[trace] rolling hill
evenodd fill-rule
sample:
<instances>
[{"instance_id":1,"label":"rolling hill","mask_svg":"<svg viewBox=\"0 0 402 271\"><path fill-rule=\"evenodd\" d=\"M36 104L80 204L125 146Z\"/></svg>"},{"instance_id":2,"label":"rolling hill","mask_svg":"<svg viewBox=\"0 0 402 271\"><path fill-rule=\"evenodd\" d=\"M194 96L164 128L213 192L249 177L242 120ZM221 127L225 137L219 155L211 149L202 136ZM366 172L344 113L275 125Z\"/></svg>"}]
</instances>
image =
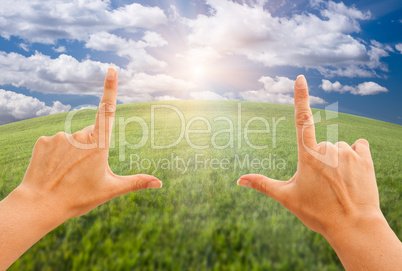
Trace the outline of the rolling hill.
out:
<instances>
[{"instance_id":1,"label":"rolling hill","mask_svg":"<svg viewBox=\"0 0 402 271\"><path fill-rule=\"evenodd\" d=\"M258 173L285 181L295 173L297 165L296 138L292 106L236 101L165 101L159 102L118 105L109 160L110 167L116 174L125 175L140 173L153 174L163 182L163 189L141 191L119 197L97 208L85 216L70 220L46 236L21 257L9 270L343 270L336 255L323 237L307 229L298 219L276 202L263 194L236 185L237 178L246 173ZM402 126L341 113L335 118L327 119L323 110L312 110L321 112L322 122L316 124L317 141L326 140L329 127L338 129L338 140L352 144L357 138L366 138L370 143L379 189L382 210L392 229L402 239L402 169ZM19 185L27 168L35 141L42 135L50 136L71 126L73 132L93 124L96 112L93 108L66 113L31 119L0 126L0 200Z\"/></svg>"}]
</instances>

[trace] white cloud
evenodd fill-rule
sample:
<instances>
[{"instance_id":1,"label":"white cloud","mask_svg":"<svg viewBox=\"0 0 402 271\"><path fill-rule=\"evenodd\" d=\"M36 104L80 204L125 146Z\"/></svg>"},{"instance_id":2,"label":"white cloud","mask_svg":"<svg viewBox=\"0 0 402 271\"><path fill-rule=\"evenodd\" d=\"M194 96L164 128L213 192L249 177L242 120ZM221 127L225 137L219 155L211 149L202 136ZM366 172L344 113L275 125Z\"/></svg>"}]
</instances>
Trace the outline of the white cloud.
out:
<instances>
[{"instance_id":1,"label":"white cloud","mask_svg":"<svg viewBox=\"0 0 402 271\"><path fill-rule=\"evenodd\" d=\"M28 1L20 0L2 0L0 15L0 35L7 39L11 36L16 36L32 43L36 42L49 44L53 44L59 39L73 39L84 41L92 34L103 31L111 31L119 29L124 29L131 32L136 32L138 28L144 28L148 29L160 24L167 22L167 18L162 10L158 7L148 7L135 3L124 6L116 10L110 11L109 1L95 0L87 1L75 0L71 1L57 0L44 2L40 0L32 0Z\"/></svg>"},{"instance_id":2,"label":"white cloud","mask_svg":"<svg viewBox=\"0 0 402 271\"><path fill-rule=\"evenodd\" d=\"M354 88L350 89L347 89L348 86L345 86L347 87L341 85L340 82L336 81L337 82L332 83L328 80L322 80L322 83L321 87L324 91L329 92L338 92L343 93L349 91L350 91Z\"/></svg>"},{"instance_id":3,"label":"white cloud","mask_svg":"<svg viewBox=\"0 0 402 271\"><path fill-rule=\"evenodd\" d=\"M97 0L85 1L80 0L66 1L61 0L49 1L45 4L40 0L27 1L23 0L3 0L0 12L0 36L7 39L11 36L16 36L30 43L56 44L61 39L83 41L86 47L100 51L111 51L130 60L126 68L134 72L158 71L167 67L167 63L152 56L146 51L147 48L160 47L167 44L160 34L147 30L169 22L163 10L158 7L143 6L137 3L128 4L113 10L111 8L110 1ZM138 42L111 34L112 30L123 34L143 33L142 39ZM66 49L63 45L52 49L58 53L65 53ZM29 48L25 43L21 43L20 47L27 51Z\"/></svg>"},{"instance_id":4,"label":"white cloud","mask_svg":"<svg viewBox=\"0 0 402 271\"><path fill-rule=\"evenodd\" d=\"M291 17L274 17L260 5L252 5L240 4L225 0L207 0L206 2L211 8L210 16L200 15L195 19L186 21L191 30L188 40L192 46L209 47L224 55L231 53L242 55L255 62L261 63L268 67L279 66L288 66L316 68L325 75L339 75L351 77L362 76L368 77L376 74L375 69L386 70L386 66L379 60L388 55L385 48L379 47L379 43L366 46L364 41L352 37L351 33L357 33L361 31L359 21L371 19L371 12L363 12L353 7L348 7L341 2L337 3L330 1L313 1L312 6L320 11L321 17L310 13L295 14ZM352 70L349 66L355 66Z\"/></svg>"},{"instance_id":5,"label":"white cloud","mask_svg":"<svg viewBox=\"0 0 402 271\"><path fill-rule=\"evenodd\" d=\"M89 109L98 107L98 105L88 104L82 104L84 105L80 105L71 109L71 111L75 111Z\"/></svg>"},{"instance_id":6,"label":"white cloud","mask_svg":"<svg viewBox=\"0 0 402 271\"><path fill-rule=\"evenodd\" d=\"M251 101L260 102L273 103L286 104L290 104L288 105L294 104L294 99L291 95L287 94L279 93L270 93L264 89L259 89L261 90L251 90L244 92L240 93L240 95L244 100Z\"/></svg>"},{"instance_id":7,"label":"white cloud","mask_svg":"<svg viewBox=\"0 0 402 271\"><path fill-rule=\"evenodd\" d=\"M337 76L350 77L372 77L378 75L374 71L359 67L358 65L351 64L350 66L343 68L335 68L331 67L331 68L318 67L317 70L325 77L333 77Z\"/></svg>"},{"instance_id":8,"label":"white cloud","mask_svg":"<svg viewBox=\"0 0 402 271\"><path fill-rule=\"evenodd\" d=\"M388 92L388 89L377 84L378 83L372 82L365 82L363 83L362 83L357 86L357 90L352 94L361 95L373 95L381 93Z\"/></svg>"},{"instance_id":9,"label":"white cloud","mask_svg":"<svg viewBox=\"0 0 402 271\"><path fill-rule=\"evenodd\" d=\"M321 87L324 91L329 92L338 92L342 93L349 92L355 95L359 95L363 96L368 95L374 95L376 94L388 92L387 88L383 87L378 84L374 82L365 82L355 86L342 85L341 83L337 81L333 83L328 80L322 80L322 84Z\"/></svg>"},{"instance_id":10,"label":"white cloud","mask_svg":"<svg viewBox=\"0 0 402 271\"><path fill-rule=\"evenodd\" d=\"M402 43L397 44L395 46L396 50L398 50L400 54L401 53L402 55Z\"/></svg>"},{"instance_id":11,"label":"white cloud","mask_svg":"<svg viewBox=\"0 0 402 271\"><path fill-rule=\"evenodd\" d=\"M20 48L27 52L29 52L30 48L29 50L29 45L24 43L20 43L19 46Z\"/></svg>"},{"instance_id":12,"label":"white cloud","mask_svg":"<svg viewBox=\"0 0 402 271\"><path fill-rule=\"evenodd\" d=\"M21 94L16 93L11 91L7 91L3 89L0 89L0 125L20 120L36 117L53 114L69 111L71 109L71 105L65 105L58 101L53 102L53 106L46 106L45 103L35 98Z\"/></svg>"},{"instance_id":13,"label":"white cloud","mask_svg":"<svg viewBox=\"0 0 402 271\"><path fill-rule=\"evenodd\" d=\"M153 7L143 6L134 2L133 4L127 5L111 12L111 18L114 23L115 21L116 28L125 28L126 30L136 32L137 28L151 28L157 25L162 24L167 22L167 18L163 11L158 7Z\"/></svg>"},{"instance_id":14,"label":"white cloud","mask_svg":"<svg viewBox=\"0 0 402 271\"><path fill-rule=\"evenodd\" d=\"M51 48L60 55L55 58L36 52L28 57L15 53L0 52L0 85L10 85L44 93L101 96L103 89L104 77L109 64L91 60L96 56L88 54L85 60L79 61L65 52L75 53L79 48L70 49L70 41L80 41L74 44L93 50L112 53L126 59L124 66L117 67L119 75L119 101L128 102L181 99L241 99L276 103L293 104L293 80L286 77L276 77L262 76L259 80L261 88L253 87L256 73L261 74L261 64L268 67L286 66L315 69L325 76L366 77L381 76L381 72L387 72L387 65L381 61L396 49L402 53L402 44L397 44L394 48L376 41L365 41L355 36L361 31L360 22L372 18L371 14L346 5L341 2L314 0L309 1L314 12L294 12L285 17L273 16L264 6L268 0L206 0L210 12L192 19L181 17L175 7L171 6L168 19L162 8L145 6L136 3L125 5L113 10L109 0L71 1L56 0L45 3L40 0L3 0L0 12L0 35L6 39L15 36L21 39L20 48L28 52L32 43L52 44L51 46L38 48ZM355 86L344 86L337 82L323 81L323 89L327 91L350 92L356 95L369 95L388 91L372 81ZM322 98L310 96L311 104L326 104ZM211 86L221 86L229 92L223 94L215 91ZM103 57L110 54L95 54ZM59 43L60 38L67 40Z\"/></svg>"},{"instance_id":15,"label":"white cloud","mask_svg":"<svg viewBox=\"0 0 402 271\"><path fill-rule=\"evenodd\" d=\"M166 40L158 33L150 31L146 31L142 39L144 40L147 47L160 47L164 46L168 44Z\"/></svg>"},{"instance_id":16,"label":"white cloud","mask_svg":"<svg viewBox=\"0 0 402 271\"><path fill-rule=\"evenodd\" d=\"M120 93L117 98L120 101L124 103L128 103L143 102L147 102L152 101L155 99L150 94L146 93L138 93L132 92L134 93L131 93L127 96Z\"/></svg>"},{"instance_id":17,"label":"white cloud","mask_svg":"<svg viewBox=\"0 0 402 271\"><path fill-rule=\"evenodd\" d=\"M168 95L165 95L161 96L155 97L155 101L162 101L175 100L179 100L178 98Z\"/></svg>"},{"instance_id":18,"label":"white cloud","mask_svg":"<svg viewBox=\"0 0 402 271\"><path fill-rule=\"evenodd\" d=\"M319 97L315 96L309 95L309 99L310 105L322 104L326 104L327 102L323 99Z\"/></svg>"},{"instance_id":19,"label":"white cloud","mask_svg":"<svg viewBox=\"0 0 402 271\"><path fill-rule=\"evenodd\" d=\"M191 92L190 95L193 99L200 100L226 100L228 99L214 92L210 91L200 91L198 92Z\"/></svg>"},{"instance_id":20,"label":"white cloud","mask_svg":"<svg viewBox=\"0 0 402 271\"><path fill-rule=\"evenodd\" d=\"M189 61L195 63L205 62L209 60L213 60L217 59L221 57L218 52L217 52L213 49L210 47L198 47L196 48L190 48L187 53L186 55L176 55L176 57L181 58L185 58Z\"/></svg>"},{"instance_id":21,"label":"white cloud","mask_svg":"<svg viewBox=\"0 0 402 271\"><path fill-rule=\"evenodd\" d=\"M275 93L286 93L293 92L294 86L294 80L288 79L290 78L277 76L276 77L275 79L268 76L262 76L258 81L264 85L264 89L270 92Z\"/></svg>"},{"instance_id":22,"label":"white cloud","mask_svg":"<svg viewBox=\"0 0 402 271\"><path fill-rule=\"evenodd\" d=\"M104 75L109 65L104 63L88 60L81 62L70 56L62 54L58 58L52 59L48 56L36 52L33 56L28 57L15 53L10 53L0 52L0 69L2 72L0 79L0 85L5 85L10 84L16 87L24 87L34 91L45 93L70 94L84 94L95 95L99 94L99 87L101 87L104 79Z\"/></svg>"},{"instance_id":23,"label":"white cloud","mask_svg":"<svg viewBox=\"0 0 402 271\"><path fill-rule=\"evenodd\" d=\"M53 59L37 52L33 55L28 57L15 53L10 53L0 52L0 70L2 70L2 75L0 78L0 85L5 85L10 84L16 87L24 87L37 92L48 93L101 96L103 89L103 84L105 75L108 67L113 65L87 59L81 62L70 56L62 54L57 58ZM162 74L151 75L146 73L136 73L130 70L117 67L119 75L119 100L128 102L135 101L143 101L154 100L152 94L158 95L160 93L185 93L198 87L193 83Z\"/></svg>"},{"instance_id":24,"label":"white cloud","mask_svg":"<svg viewBox=\"0 0 402 271\"><path fill-rule=\"evenodd\" d=\"M294 99L291 94L294 92L294 81L286 77L281 77L277 76L275 79L268 76L264 76L257 80L265 86L261 89L257 90L251 90L240 93L240 97L245 100L261 102L274 103L294 105ZM325 104L326 102L321 98L314 96L310 96L310 104Z\"/></svg>"},{"instance_id":25,"label":"white cloud","mask_svg":"<svg viewBox=\"0 0 402 271\"><path fill-rule=\"evenodd\" d=\"M317 8L317 7L322 9L321 14L325 17L329 18L337 14L352 18L363 20L366 20L371 19L372 16L370 12L365 12L367 13L362 12L354 7L348 7L342 2L337 3L332 1L316 0L310 0L310 2L312 6ZM355 27L359 28L358 24Z\"/></svg>"},{"instance_id":26,"label":"white cloud","mask_svg":"<svg viewBox=\"0 0 402 271\"><path fill-rule=\"evenodd\" d=\"M130 62L127 66L128 69L135 71L155 71L163 69L168 65L165 62L158 60L146 52L145 48L150 47L160 47L168 44L158 33L146 31L141 41L129 40L107 32L100 32L91 35L85 45L85 47L101 51L111 51L116 52L117 55L130 58Z\"/></svg>"},{"instance_id":27,"label":"white cloud","mask_svg":"<svg viewBox=\"0 0 402 271\"><path fill-rule=\"evenodd\" d=\"M134 41L129 41L116 35L107 32L103 31L90 35L88 40L85 45L85 47L101 51L115 51L119 52L125 50L130 47L134 47L134 49L143 48L145 46L141 46L141 43L138 44ZM120 54L123 55L123 53Z\"/></svg>"},{"instance_id":28,"label":"white cloud","mask_svg":"<svg viewBox=\"0 0 402 271\"><path fill-rule=\"evenodd\" d=\"M374 46L378 48L382 49L387 52L394 52L393 48L389 45L387 44L383 44L375 40L371 40L370 43Z\"/></svg>"},{"instance_id":29,"label":"white cloud","mask_svg":"<svg viewBox=\"0 0 402 271\"><path fill-rule=\"evenodd\" d=\"M85 45L85 47L93 49L100 51L116 51L119 55L123 56L128 55L130 56L135 54L137 52L130 52L130 50L142 49L148 47L161 47L167 45L167 41L159 34L155 32L147 31L144 34L141 40L137 41L132 40L123 38L113 34L103 31L90 35L88 40Z\"/></svg>"},{"instance_id":30,"label":"white cloud","mask_svg":"<svg viewBox=\"0 0 402 271\"><path fill-rule=\"evenodd\" d=\"M57 47L53 47L53 50L58 53L63 53L67 51L65 47L64 46L61 46Z\"/></svg>"},{"instance_id":31,"label":"white cloud","mask_svg":"<svg viewBox=\"0 0 402 271\"><path fill-rule=\"evenodd\" d=\"M146 93L169 92L186 92L195 88L196 88L196 84L182 80L163 74L151 75L144 73L136 73L132 78L132 79L128 81L127 86L128 87L132 87L132 89L127 89L126 92L132 91L138 93ZM122 88L125 89L126 85Z\"/></svg>"}]
</instances>

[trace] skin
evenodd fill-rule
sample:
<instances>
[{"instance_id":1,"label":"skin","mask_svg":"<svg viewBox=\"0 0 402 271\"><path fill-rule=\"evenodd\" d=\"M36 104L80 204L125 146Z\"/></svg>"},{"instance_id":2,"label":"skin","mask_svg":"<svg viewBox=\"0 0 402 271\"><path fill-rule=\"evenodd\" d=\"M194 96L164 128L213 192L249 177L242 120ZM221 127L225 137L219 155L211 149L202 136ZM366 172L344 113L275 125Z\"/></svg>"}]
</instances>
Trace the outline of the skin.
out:
<instances>
[{"instance_id":1,"label":"skin","mask_svg":"<svg viewBox=\"0 0 402 271\"><path fill-rule=\"evenodd\" d=\"M163 185L157 178L148 175L118 176L111 172L108 163L108 155L111 133L116 107L118 77L115 69L109 68L104 87L104 91L94 125L87 127L82 130L71 135L63 133L59 133L51 137L42 137L36 142L33 152L31 161L21 184L6 197L0 204L0 270L5 270L27 250L46 234L70 218L81 216L87 213L96 207L120 195L148 188L159 188Z\"/></svg>"},{"instance_id":2,"label":"skin","mask_svg":"<svg viewBox=\"0 0 402 271\"><path fill-rule=\"evenodd\" d=\"M277 201L294 214L310 229L323 235L334 249L346 270L401 270L402 264L402 244L389 226L380 209L379 198L374 169L368 142L363 139L358 139L351 147L345 142L334 143L324 142L317 144L315 134L314 123L309 103L309 97L307 83L304 76L299 76L295 83L294 95L295 99L295 118L298 146L298 165L296 174L288 181L280 181L269 178L262 175L252 174L242 176L238 181L238 185L252 188L265 194Z\"/></svg>"},{"instance_id":3,"label":"skin","mask_svg":"<svg viewBox=\"0 0 402 271\"><path fill-rule=\"evenodd\" d=\"M309 104L308 88L305 78L302 76L297 79L295 86L295 114L298 142L298 171L288 182L274 180L264 176L254 174L242 176L238 181L239 185L253 188L275 199L292 212L309 228L323 235L335 250L347 270L399 270L402 265L402 245L387 223L380 209L378 191L368 142L362 139L358 140L351 146L344 142L333 144L326 142L317 144L312 116ZM0 203L0 270L5 270L28 249L46 234L67 220L87 213L96 207L119 195L148 188L159 188L163 185L157 178L148 175L118 176L112 173L107 162L110 139L116 105L117 87L117 72L113 69L109 69L105 84L105 88L94 126L90 126L72 135L61 133L51 137L40 137L34 148L31 162L21 184Z\"/></svg>"}]
</instances>

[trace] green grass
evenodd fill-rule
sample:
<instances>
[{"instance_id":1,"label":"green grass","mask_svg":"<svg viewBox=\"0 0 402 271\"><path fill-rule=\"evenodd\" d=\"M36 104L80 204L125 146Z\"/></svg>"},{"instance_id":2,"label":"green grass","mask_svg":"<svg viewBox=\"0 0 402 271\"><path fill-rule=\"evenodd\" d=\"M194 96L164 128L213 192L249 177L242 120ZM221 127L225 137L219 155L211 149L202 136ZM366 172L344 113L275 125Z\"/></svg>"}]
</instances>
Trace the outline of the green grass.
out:
<instances>
[{"instance_id":1,"label":"green grass","mask_svg":"<svg viewBox=\"0 0 402 271\"><path fill-rule=\"evenodd\" d=\"M249 119L256 116L266 118L270 126L270 134L249 134L250 141L255 145L270 145L266 150L253 150L241 137L241 148L238 147L237 121L238 101L170 101L166 102L129 104L117 106L114 146L110 151L109 165L116 174L125 175L140 173L134 168L130 169L130 154L137 154L142 158L162 159L174 156L192 160L187 171L156 168L152 166L140 172L154 175L163 181L163 189L141 191L119 197L97 208L85 216L68 221L42 239L13 264L10 270L342 270L342 266L336 255L323 237L309 230L293 215L273 200L263 194L235 185L238 177L247 173L259 173L282 180L287 180L295 173L297 165L296 138L293 116L294 107L261 103L242 102L242 129ZM402 159L402 126L340 113L337 119L325 120L325 113L321 111L324 121L316 125L317 141L326 140L326 125L338 124L339 140L352 144L357 138L365 138L370 141L380 195L381 207L392 229L402 239L401 209L402 179L401 165ZM198 145L210 145L209 149L199 150L191 148L185 138L173 148L158 150L152 149L150 140L140 149L123 148L119 138L121 124L130 117L137 116L143 118L150 128L151 105L171 104L182 111L187 122L195 116L202 116L211 121L211 133L231 128L226 121L212 121L217 117L226 116L233 120L234 135L233 148L217 149L211 146L211 134L190 134L190 141ZM64 130L65 113L0 126L0 200L19 185L27 168L34 144L41 135L49 136ZM171 144L180 134L180 123L175 112L159 108L155 124L155 144ZM235 167L236 155L242 159L248 155L250 160L266 158L270 154L278 161L285 161L285 167L259 168ZM201 160L216 158L229 160L228 169L214 169L197 165L194 161L194 154L202 155ZM75 131L93 123L96 110L81 110L74 118L73 127ZM126 140L132 144L138 143L143 134L139 123L132 122L125 127ZM272 118L286 117L277 125L276 148L273 143ZM229 142L229 133L222 133L213 140L222 146ZM206 129L206 124L199 121L192 124L191 129ZM254 121L249 129L264 129L262 121ZM119 161L120 148L125 150L126 161Z\"/></svg>"}]
</instances>

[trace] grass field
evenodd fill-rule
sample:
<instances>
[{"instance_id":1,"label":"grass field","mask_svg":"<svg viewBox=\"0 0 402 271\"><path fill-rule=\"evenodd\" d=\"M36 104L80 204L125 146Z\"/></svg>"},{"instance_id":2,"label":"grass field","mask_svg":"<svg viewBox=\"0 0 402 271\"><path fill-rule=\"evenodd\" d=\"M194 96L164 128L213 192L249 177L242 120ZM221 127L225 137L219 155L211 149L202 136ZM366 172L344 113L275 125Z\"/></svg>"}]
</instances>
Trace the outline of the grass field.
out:
<instances>
[{"instance_id":1,"label":"grass field","mask_svg":"<svg viewBox=\"0 0 402 271\"><path fill-rule=\"evenodd\" d=\"M292 106L247 102L241 102L241 119L239 123L239 101L170 101L166 102L128 104L118 106L109 162L111 168L116 174L125 175L140 173L153 174L163 182L163 189L141 191L119 197L97 208L85 216L68 221L46 236L28 251L13 266L9 270L342 270L342 266L331 248L323 237L309 230L293 215L273 200L263 194L235 185L238 177L247 173L259 173L281 180L287 180L295 173L297 165L296 138ZM402 236L402 169L402 127L385 122L343 114L334 119L326 120L322 111L323 121L316 125L317 141L326 140L328 125L338 124L339 139L350 144L360 137L369 140L376 171L382 210L390 225L401 240ZM0 126L0 200L19 185L27 168L34 144L41 135L53 135L63 129L67 113L63 113ZM183 139L175 146L165 149L156 149L151 146L152 133L155 145L168 145L175 142L183 131L178 113L169 108L156 108L152 124L151 105L171 105L182 113L186 125L190 129L208 129L205 119L211 124L210 132L196 134L184 132ZM75 131L93 123L96 111L87 109L78 112L71 123ZM261 118L269 124L269 133L247 133L249 143L257 146L268 145L264 150L251 147L244 138L244 130L267 130ZM175 159L189 162L187 170L174 164ZM140 126L139 118L129 118L136 116L142 118L147 125ZM146 144L138 149L132 149L135 144L142 143ZM190 144L207 147L203 149L193 148ZM258 162L270 157L261 166ZM261 117L254 121L248 121L254 117Z\"/></svg>"}]
</instances>

